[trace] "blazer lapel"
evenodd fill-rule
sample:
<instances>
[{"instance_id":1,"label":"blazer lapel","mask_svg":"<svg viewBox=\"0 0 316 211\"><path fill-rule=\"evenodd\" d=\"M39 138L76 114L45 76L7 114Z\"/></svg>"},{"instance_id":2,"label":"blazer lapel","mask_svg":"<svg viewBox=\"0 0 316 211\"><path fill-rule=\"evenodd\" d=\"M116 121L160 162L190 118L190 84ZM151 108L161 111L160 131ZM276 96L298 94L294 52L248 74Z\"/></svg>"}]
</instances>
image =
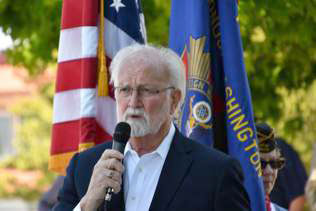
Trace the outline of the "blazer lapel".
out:
<instances>
[{"instance_id":1,"label":"blazer lapel","mask_svg":"<svg viewBox=\"0 0 316 211\"><path fill-rule=\"evenodd\" d=\"M192 158L189 153L191 150L185 142L189 140L182 136L178 130L176 130L175 136L173 139L161 173L151 205L149 210L153 211L157 210L166 210L169 204L172 200L187 173L192 162Z\"/></svg>"}]
</instances>

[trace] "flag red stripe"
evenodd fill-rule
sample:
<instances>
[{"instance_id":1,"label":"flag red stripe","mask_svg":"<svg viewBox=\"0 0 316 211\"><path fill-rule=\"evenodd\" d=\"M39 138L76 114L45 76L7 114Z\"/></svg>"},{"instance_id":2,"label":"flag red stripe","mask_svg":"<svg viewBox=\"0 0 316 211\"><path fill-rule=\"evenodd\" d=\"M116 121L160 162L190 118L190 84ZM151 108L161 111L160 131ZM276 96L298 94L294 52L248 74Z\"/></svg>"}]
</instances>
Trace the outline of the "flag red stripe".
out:
<instances>
[{"instance_id":1,"label":"flag red stripe","mask_svg":"<svg viewBox=\"0 0 316 211\"><path fill-rule=\"evenodd\" d=\"M52 139L57 141L52 141L51 151L51 155L66 153L72 151L78 151L78 144L87 142L92 141L96 144L99 144L103 142L112 140L111 135L104 131L102 127L98 124L95 118L82 118L79 120L71 121L57 124L53 124Z\"/></svg>"},{"instance_id":2,"label":"flag red stripe","mask_svg":"<svg viewBox=\"0 0 316 211\"><path fill-rule=\"evenodd\" d=\"M51 155L70 152L71 151L77 151L78 149L78 143L80 132L79 128L80 124L80 120L75 120L77 121L71 121L63 123L53 124L52 136L51 151Z\"/></svg>"},{"instance_id":3,"label":"flag red stripe","mask_svg":"<svg viewBox=\"0 0 316 211\"><path fill-rule=\"evenodd\" d=\"M95 88L97 83L97 58L84 58L86 59L74 60L70 61L61 63L58 64L58 70L56 82L56 93L63 91L65 91L82 88Z\"/></svg>"},{"instance_id":4,"label":"flag red stripe","mask_svg":"<svg viewBox=\"0 0 316 211\"><path fill-rule=\"evenodd\" d=\"M98 22L98 1L96 0L64 0L63 3L61 27L63 29L81 26L96 26Z\"/></svg>"},{"instance_id":5,"label":"flag red stripe","mask_svg":"<svg viewBox=\"0 0 316 211\"><path fill-rule=\"evenodd\" d=\"M56 82L56 93L63 91L74 90L72 89L89 88L95 88L97 83L97 58L86 58L82 59L63 62L58 64L58 70ZM111 64L111 59L107 57L107 64ZM112 91L109 95L113 97ZM110 74L108 71L108 77ZM110 88L111 91L111 85Z\"/></svg>"}]
</instances>

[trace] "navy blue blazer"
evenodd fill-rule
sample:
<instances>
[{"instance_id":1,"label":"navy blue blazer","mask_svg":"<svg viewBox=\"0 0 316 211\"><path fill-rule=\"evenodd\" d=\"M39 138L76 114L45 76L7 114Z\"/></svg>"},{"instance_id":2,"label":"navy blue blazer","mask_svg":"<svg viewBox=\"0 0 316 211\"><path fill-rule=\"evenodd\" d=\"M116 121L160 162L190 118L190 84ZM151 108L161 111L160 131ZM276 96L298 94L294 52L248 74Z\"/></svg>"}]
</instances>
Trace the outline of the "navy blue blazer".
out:
<instances>
[{"instance_id":1,"label":"navy blue blazer","mask_svg":"<svg viewBox=\"0 0 316 211\"><path fill-rule=\"evenodd\" d=\"M204 146L185 137L177 130L164 164L150 207L149 211L243 211L250 210L250 205L248 196L243 185L243 175L240 165L238 161L216 150ZM111 148L111 143L102 144L78 154L74 155L67 169L67 176L65 177L64 184L59 193L58 199L59 201L53 209L57 211L72 210L79 202L87 190L94 166L105 149ZM104 205L107 211L117 211L124 210L124 203L123 190L120 193L112 195L112 201Z\"/></svg>"}]
</instances>

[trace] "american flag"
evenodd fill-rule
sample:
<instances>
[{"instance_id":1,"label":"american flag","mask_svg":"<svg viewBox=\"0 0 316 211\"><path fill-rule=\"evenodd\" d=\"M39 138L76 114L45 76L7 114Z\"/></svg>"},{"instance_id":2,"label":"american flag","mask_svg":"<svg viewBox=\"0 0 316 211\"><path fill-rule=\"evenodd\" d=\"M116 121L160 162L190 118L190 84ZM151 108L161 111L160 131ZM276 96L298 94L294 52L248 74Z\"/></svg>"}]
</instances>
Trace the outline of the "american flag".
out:
<instances>
[{"instance_id":1,"label":"american flag","mask_svg":"<svg viewBox=\"0 0 316 211\"><path fill-rule=\"evenodd\" d=\"M136 42L142 43L146 42L146 36L144 19L139 0L106 0L101 4L99 0L63 0L60 37L58 55L58 67L54 100L54 107L51 152L51 156L49 165L49 169L65 175L65 169L74 153L91 147L97 144L110 140L116 123L116 108L112 88L108 87L110 91L107 96L98 96L97 92L98 74L97 70L98 64L97 52L98 44L98 35L100 28L99 4L100 5L104 4L104 43L107 66L110 64L111 60L120 49Z\"/></svg>"}]
</instances>

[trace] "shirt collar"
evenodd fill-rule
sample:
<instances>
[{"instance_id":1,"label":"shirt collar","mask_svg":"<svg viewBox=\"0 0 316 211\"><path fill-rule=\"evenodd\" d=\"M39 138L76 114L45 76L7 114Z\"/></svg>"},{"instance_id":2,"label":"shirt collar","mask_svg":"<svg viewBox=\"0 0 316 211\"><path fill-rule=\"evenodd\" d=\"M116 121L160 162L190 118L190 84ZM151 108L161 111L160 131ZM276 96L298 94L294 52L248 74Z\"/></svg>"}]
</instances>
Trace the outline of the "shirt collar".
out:
<instances>
[{"instance_id":1,"label":"shirt collar","mask_svg":"<svg viewBox=\"0 0 316 211\"><path fill-rule=\"evenodd\" d=\"M271 211L276 211L276 209L274 203L270 202L271 207Z\"/></svg>"},{"instance_id":2,"label":"shirt collar","mask_svg":"<svg viewBox=\"0 0 316 211\"><path fill-rule=\"evenodd\" d=\"M170 148L171 143L173 138L175 134L175 127L172 122L168 133L164 138L160 145L159 145L157 149L150 153L150 154L154 154L155 153L159 154L162 159L165 159L167 155ZM124 156L125 156L129 153L135 152L132 148L129 142L128 142L124 150Z\"/></svg>"}]
</instances>

